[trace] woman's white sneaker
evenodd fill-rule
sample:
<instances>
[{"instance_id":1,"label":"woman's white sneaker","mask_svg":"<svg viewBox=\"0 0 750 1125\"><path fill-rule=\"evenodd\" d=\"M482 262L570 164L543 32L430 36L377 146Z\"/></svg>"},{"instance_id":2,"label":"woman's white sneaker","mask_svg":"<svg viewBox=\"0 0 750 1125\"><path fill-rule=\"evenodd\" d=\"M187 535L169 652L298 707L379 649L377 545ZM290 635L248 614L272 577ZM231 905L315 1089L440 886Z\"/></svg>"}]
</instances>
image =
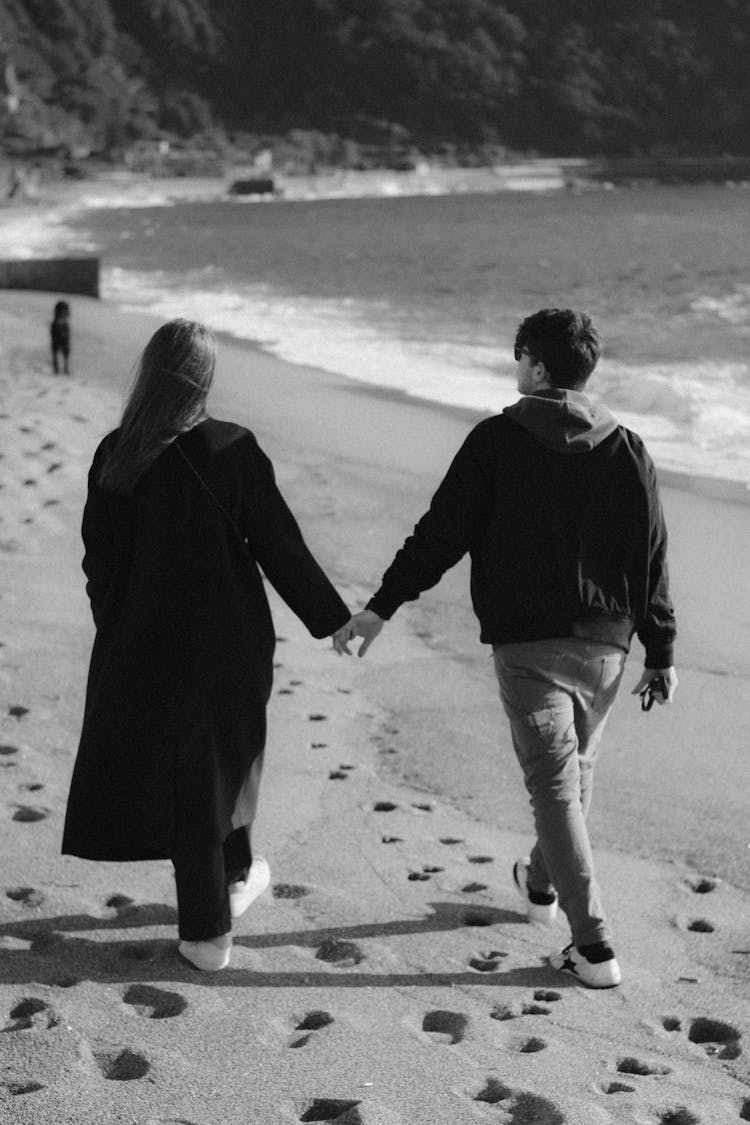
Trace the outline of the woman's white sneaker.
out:
<instances>
[{"instance_id":1,"label":"woman's white sneaker","mask_svg":"<svg viewBox=\"0 0 750 1125\"><path fill-rule=\"evenodd\" d=\"M233 919L239 918L248 908L255 899L269 887L271 876L270 869L266 860L261 857L255 857L252 862L246 880L230 884L228 889L229 893L230 914Z\"/></svg>"},{"instance_id":2,"label":"woman's white sneaker","mask_svg":"<svg viewBox=\"0 0 750 1125\"><path fill-rule=\"evenodd\" d=\"M559 953L550 955L549 962L553 968L569 973L587 987L604 989L615 987L621 983L621 971L612 948L605 942L599 942L588 946L576 947L572 942Z\"/></svg>"},{"instance_id":3,"label":"woman's white sneaker","mask_svg":"<svg viewBox=\"0 0 750 1125\"><path fill-rule=\"evenodd\" d=\"M211 941L201 941L195 942L181 941L178 946L178 952L196 968L203 971L216 971L226 968L229 964L232 946L231 936L226 934L224 938L214 939L222 944L218 945ZM229 940L225 945L225 939Z\"/></svg>"}]
</instances>

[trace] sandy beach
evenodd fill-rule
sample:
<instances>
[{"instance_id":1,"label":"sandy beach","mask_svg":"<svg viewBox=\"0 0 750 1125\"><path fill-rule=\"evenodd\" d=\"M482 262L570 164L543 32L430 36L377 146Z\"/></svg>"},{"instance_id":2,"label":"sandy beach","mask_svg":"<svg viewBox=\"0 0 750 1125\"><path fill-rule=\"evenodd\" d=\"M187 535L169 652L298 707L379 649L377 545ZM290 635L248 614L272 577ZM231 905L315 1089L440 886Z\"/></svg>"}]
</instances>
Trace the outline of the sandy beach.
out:
<instances>
[{"instance_id":1,"label":"sandy beach","mask_svg":"<svg viewBox=\"0 0 750 1125\"><path fill-rule=\"evenodd\" d=\"M73 299L74 352L71 377L50 374L46 330L55 295L3 292L0 296L0 848L0 1120L19 1124L260 1125L315 1121L354 1125L620 1125L728 1125L750 1120L750 890L746 710L750 657L747 566L750 508L734 490L694 488L672 476L663 488L678 625L678 702L644 716L627 691L638 679L643 652L636 646L604 741L590 830L624 981L617 990L595 994L547 967L546 955L569 940L563 923L549 931L527 923L509 877L512 863L531 846L530 813L496 690L489 653L478 642L463 564L389 624L365 660L337 658L327 641L315 641L272 592L278 641L265 776L254 844L272 866L272 887L238 923L230 969L201 975L177 956L174 883L169 863L95 864L59 855L67 789L77 745L93 629L84 592L79 527L90 459L101 436L116 425L133 362L157 322L81 298ZM274 462L279 482L312 548L353 610L362 606L476 418L288 364L223 338L210 412L249 426Z\"/></svg>"}]
</instances>

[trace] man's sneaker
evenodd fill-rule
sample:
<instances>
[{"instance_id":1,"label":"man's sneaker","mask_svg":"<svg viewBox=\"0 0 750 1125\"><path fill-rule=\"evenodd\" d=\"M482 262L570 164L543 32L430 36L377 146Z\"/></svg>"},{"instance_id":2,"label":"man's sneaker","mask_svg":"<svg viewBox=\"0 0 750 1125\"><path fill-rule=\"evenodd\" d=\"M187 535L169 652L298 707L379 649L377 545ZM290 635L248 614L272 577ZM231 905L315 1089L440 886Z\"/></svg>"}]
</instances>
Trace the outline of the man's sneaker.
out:
<instances>
[{"instance_id":1,"label":"man's sneaker","mask_svg":"<svg viewBox=\"0 0 750 1125\"><path fill-rule=\"evenodd\" d=\"M571 943L558 954L552 954L549 959L550 964L554 968L571 974L587 987L604 989L618 986L621 981L621 971L612 949L605 941L579 947Z\"/></svg>"},{"instance_id":2,"label":"man's sneaker","mask_svg":"<svg viewBox=\"0 0 750 1125\"><path fill-rule=\"evenodd\" d=\"M546 925L552 925L556 918L558 906L558 899L555 893L545 893L534 891L528 887L528 870L530 863L530 857L525 856L518 859L513 866L513 879L517 890L525 904L527 915L530 921Z\"/></svg>"},{"instance_id":3,"label":"man's sneaker","mask_svg":"<svg viewBox=\"0 0 750 1125\"><path fill-rule=\"evenodd\" d=\"M229 894L230 914L233 919L239 918L257 897L266 890L270 883L271 875L269 865L265 859L258 856L253 859L245 880L231 884L228 889Z\"/></svg>"}]
</instances>

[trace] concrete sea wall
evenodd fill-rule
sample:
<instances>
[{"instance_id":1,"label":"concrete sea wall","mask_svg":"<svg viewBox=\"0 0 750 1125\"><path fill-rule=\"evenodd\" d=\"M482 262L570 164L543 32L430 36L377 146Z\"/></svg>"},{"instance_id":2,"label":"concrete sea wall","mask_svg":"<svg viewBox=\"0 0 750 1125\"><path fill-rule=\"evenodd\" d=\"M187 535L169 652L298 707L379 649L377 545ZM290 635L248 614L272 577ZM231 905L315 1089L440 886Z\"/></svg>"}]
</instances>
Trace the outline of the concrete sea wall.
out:
<instances>
[{"instance_id":1,"label":"concrete sea wall","mask_svg":"<svg viewBox=\"0 0 750 1125\"><path fill-rule=\"evenodd\" d=\"M79 258L0 260L0 288L12 289L41 290L53 293L79 294L99 298L99 259L92 257Z\"/></svg>"}]
</instances>

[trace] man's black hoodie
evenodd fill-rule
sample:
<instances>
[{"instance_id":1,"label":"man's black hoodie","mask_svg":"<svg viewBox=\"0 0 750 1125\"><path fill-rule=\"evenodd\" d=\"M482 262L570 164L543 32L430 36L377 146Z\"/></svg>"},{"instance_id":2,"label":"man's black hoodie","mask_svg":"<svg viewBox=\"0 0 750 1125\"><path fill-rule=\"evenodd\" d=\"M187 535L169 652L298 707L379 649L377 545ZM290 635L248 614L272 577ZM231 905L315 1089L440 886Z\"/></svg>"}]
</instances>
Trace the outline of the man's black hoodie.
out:
<instances>
[{"instance_id":1,"label":"man's black hoodie","mask_svg":"<svg viewBox=\"0 0 750 1125\"><path fill-rule=\"evenodd\" d=\"M480 422L464 442L423 516L383 576L382 585L366 607L388 620L402 603L430 588L468 551L471 557L471 595L481 629L480 640L492 644L569 637L612 643L627 651L634 631L644 646L648 668L665 668L673 664L674 614L669 595L666 559L667 537L653 463L640 438L617 422L610 412L578 391L550 389L522 398L500 414Z\"/></svg>"}]
</instances>

